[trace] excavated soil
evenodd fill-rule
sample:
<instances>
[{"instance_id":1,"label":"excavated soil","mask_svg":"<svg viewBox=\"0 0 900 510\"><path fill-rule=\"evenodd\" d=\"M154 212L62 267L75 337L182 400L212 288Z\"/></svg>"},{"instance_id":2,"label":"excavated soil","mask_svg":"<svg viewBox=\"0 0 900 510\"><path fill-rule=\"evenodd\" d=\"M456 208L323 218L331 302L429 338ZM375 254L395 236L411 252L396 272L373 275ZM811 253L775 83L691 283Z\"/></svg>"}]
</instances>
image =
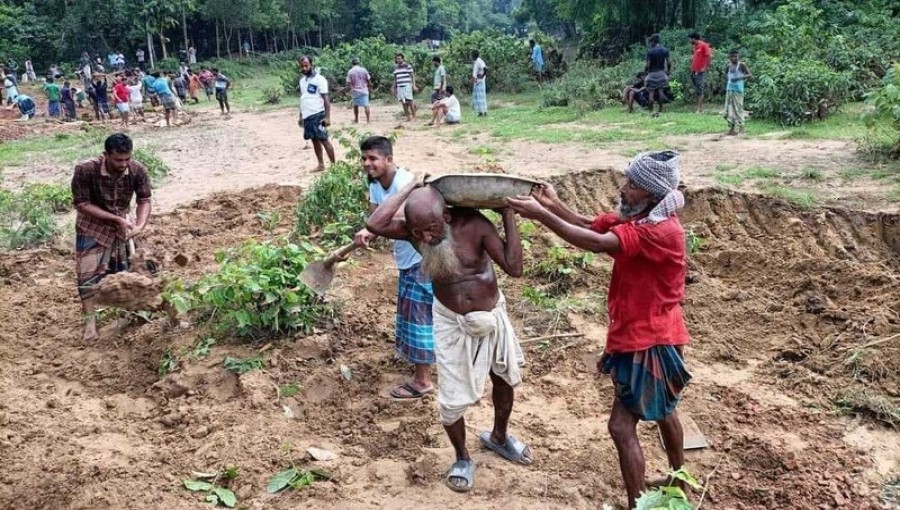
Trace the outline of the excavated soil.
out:
<instances>
[{"instance_id":1,"label":"excavated soil","mask_svg":"<svg viewBox=\"0 0 900 510\"><path fill-rule=\"evenodd\" d=\"M201 498L180 485L191 473L237 465L241 474L229 484L245 508L574 508L623 507L624 495L615 452L605 424L613 394L609 382L596 376L594 365L606 331L602 299L608 282L610 261L601 256L566 287L571 296L597 303L593 310L553 313L525 304L522 289L547 285L542 278L501 279L521 337L577 331L585 336L524 344L528 363L513 415L512 431L535 449L534 466L515 466L476 448L475 433L491 426L490 398L469 411L469 443L479 467L474 492L460 496L442 486L441 473L451 464L452 450L438 423L433 397L409 403L384 398L390 387L406 378L409 370L391 357L396 276L389 250L368 251L338 269L333 295L341 302L345 320L338 326L261 345L240 345L222 338L207 358L190 354L202 331L194 324L170 325L165 318L108 320L96 342L82 342L70 250L50 249L0 255L0 321L0 459L0 509L197 508ZM688 453L688 467L708 481L704 509L879 508L883 488L900 474L900 434L866 404L876 398L900 406L900 343L889 339L900 331L900 217L835 209L799 210L777 200L713 189L690 190L682 221L703 246L692 258L685 312L693 342L686 352L694 378L681 407L705 432L711 448ZM257 210L278 210L284 220L274 234L286 233L299 188L270 186L230 195L216 195L156 218L147 245L168 275L192 278L215 269L214 250L269 236L256 218ZM566 175L555 180L562 197L584 211L608 209L615 202L618 174L603 170ZM270 477L291 463L325 467L335 478L298 491L269 496L264 488ZM639 427L651 478L665 470L665 457L652 425ZM225 356L265 358L265 369L238 376L222 368ZM538 229L527 261L531 268L557 240ZM166 349L181 354L177 371L160 378L156 367ZM315 463L304 456L310 445L334 451L338 459ZM287 398L278 389L295 383L301 391ZM349 380L341 375L342 364L353 372Z\"/></svg>"}]
</instances>

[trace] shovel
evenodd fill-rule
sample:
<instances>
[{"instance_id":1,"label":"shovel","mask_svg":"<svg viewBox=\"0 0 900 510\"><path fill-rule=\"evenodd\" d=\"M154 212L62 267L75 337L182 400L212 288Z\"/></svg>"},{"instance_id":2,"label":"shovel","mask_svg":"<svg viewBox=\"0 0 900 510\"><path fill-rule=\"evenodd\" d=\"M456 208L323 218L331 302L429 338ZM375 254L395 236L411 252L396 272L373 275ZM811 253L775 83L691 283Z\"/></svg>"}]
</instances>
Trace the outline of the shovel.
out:
<instances>
[{"instance_id":1,"label":"shovel","mask_svg":"<svg viewBox=\"0 0 900 510\"><path fill-rule=\"evenodd\" d=\"M306 267L299 277L302 282L321 297L331 286L334 275L333 266L338 262L343 260L352 252L359 247L352 243L344 246L331 253L325 260L313 262Z\"/></svg>"}]
</instances>

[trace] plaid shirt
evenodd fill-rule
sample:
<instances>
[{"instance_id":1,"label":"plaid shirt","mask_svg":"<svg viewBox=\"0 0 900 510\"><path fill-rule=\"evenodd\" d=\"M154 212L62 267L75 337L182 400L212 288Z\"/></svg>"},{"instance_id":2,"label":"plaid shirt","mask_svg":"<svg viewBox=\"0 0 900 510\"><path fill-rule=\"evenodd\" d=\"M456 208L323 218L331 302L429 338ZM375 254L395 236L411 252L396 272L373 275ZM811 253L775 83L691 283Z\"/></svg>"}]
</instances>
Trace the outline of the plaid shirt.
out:
<instances>
[{"instance_id":1,"label":"plaid shirt","mask_svg":"<svg viewBox=\"0 0 900 510\"><path fill-rule=\"evenodd\" d=\"M131 159L125 172L117 177L107 172L104 157L89 160L76 166L71 186L74 205L92 204L112 214L125 218L134 195L138 204L150 201L151 194L149 180L144 165ZM117 225L78 212L76 222L76 234L93 238L104 247L110 246L118 238L125 241L119 234Z\"/></svg>"}]
</instances>

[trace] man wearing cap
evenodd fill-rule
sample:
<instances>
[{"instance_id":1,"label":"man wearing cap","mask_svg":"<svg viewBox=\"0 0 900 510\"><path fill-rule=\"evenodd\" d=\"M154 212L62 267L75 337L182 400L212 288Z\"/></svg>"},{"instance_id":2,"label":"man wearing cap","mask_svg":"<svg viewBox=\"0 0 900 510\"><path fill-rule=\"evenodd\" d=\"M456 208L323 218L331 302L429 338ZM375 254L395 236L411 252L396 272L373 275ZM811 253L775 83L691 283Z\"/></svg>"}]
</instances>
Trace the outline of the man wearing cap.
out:
<instances>
[{"instance_id":1,"label":"man wearing cap","mask_svg":"<svg viewBox=\"0 0 900 510\"><path fill-rule=\"evenodd\" d=\"M582 249L610 254L614 261L608 297L609 325L604 353L598 363L598 369L610 375L615 389L615 396L608 426L617 451L631 509L645 486L645 462L636 431L637 421L655 421L659 426L671 468L676 471L684 464L683 431L676 410L683 389L691 378L683 362L683 346L689 342L680 304L684 296L686 265L684 230L675 212L684 206L684 197L678 189L678 155L671 151L639 154L626 169L627 180L620 188L620 201L617 211L591 217L578 213L561 201L550 184L542 184L530 196L509 198L510 207L524 217L538 220L568 242Z\"/></svg>"}]
</instances>

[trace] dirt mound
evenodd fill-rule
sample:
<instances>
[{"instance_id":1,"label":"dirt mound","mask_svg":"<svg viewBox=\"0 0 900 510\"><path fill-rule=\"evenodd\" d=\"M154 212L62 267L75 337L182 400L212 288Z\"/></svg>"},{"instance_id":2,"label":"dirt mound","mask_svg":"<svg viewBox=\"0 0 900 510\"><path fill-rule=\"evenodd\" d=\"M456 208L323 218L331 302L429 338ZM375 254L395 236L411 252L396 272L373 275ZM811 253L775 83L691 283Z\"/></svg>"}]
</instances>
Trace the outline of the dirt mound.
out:
<instances>
[{"instance_id":1,"label":"dirt mound","mask_svg":"<svg viewBox=\"0 0 900 510\"><path fill-rule=\"evenodd\" d=\"M122 272L104 278L97 287L95 292L96 300L99 305L113 306L127 310L137 311L144 310L150 311L159 309L162 305L161 293L163 282L146 275L133 272Z\"/></svg>"},{"instance_id":2,"label":"dirt mound","mask_svg":"<svg viewBox=\"0 0 900 510\"><path fill-rule=\"evenodd\" d=\"M163 318L105 325L97 342L82 343L70 252L36 251L0 255L0 321L0 450L7 467L0 475L0 507L15 509L195 508L198 498L181 487L191 473L238 465L241 474L231 485L246 508L458 508L595 508L624 501L617 456L604 424L613 390L605 379L595 382L595 355L604 337L603 313L565 310L539 311L523 306L523 289L541 285L535 278L502 280L516 327L523 337L543 335L550 320L585 336L526 344L525 384L518 390L511 431L533 447L537 461L530 467L515 466L477 448L476 434L491 424L490 392L467 416L469 444L479 468L476 489L464 499L443 487L441 475L452 462L453 452L438 421L433 397L400 403L385 397L390 388L409 377L408 367L392 358L396 273L389 250L360 252L337 272L334 288L345 318L339 326L264 345L238 344L220 336L213 345L193 324L170 325ZM715 470L706 499L710 508L876 508L875 497L899 458L897 434L883 428L848 443L848 423L833 415L832 396L861 387L889 399L896 388L895 351L892 343L865 346L895 330L896 294L888 294L899 273L890 217L835 211L820 224L816 218L824 211L801 211L768 199L735 195L714 190L690 191L684 223L706 242L694 257L685 311L694 340L687 357L694 377L681 409L697 421L713 446L688 456L688 467L703 478ZM169 274L193 279L216 268L215 252L249 239L287 233L299 189L273 186L230 195L218 195L153 219L145 247ZM618 174L598 171L558 178L559 193L585 211L614 205ZM265 493L267 480L290 464L327 468L336 479L274 496ZM600 257L566 290L586 301L599 301L608 279L609 261ZM641 425L640 434L651 478L666 468L655 427ZM238 375L222 367L225 358L262 358L262 369ZM337 460L310 464L303 451L310 445L336 452ZM532 244L532 263L540 260L554 241L538 231ZM857 351L879 354L858 363L858 378L839 360ZM283 223L268 233L256 216L260 210L279 212Z\"/></svg>"}]
</instances>

